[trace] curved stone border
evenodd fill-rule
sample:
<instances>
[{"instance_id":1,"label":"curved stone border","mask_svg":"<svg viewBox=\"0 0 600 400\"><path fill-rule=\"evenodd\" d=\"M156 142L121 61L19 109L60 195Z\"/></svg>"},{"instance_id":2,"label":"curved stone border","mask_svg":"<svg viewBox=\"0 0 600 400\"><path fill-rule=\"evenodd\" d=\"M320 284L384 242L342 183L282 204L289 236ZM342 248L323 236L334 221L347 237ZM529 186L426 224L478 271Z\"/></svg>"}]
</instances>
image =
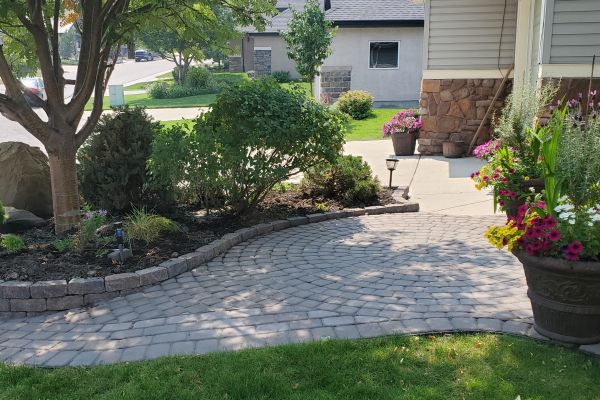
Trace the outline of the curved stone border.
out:
<instances>
[{"instance_id":1,"label":"curved stone border","mask_svg":"<svg viewBox=\"0 0 600 400\"><path fill-rule=\"evenodd\" d=\"M419 212L419 203L408 203L350 209L289 218L240 229L197 249L193 252L161 263L157 266L144 269L131 273L123 273L94 278L74 278L69 281L59 280L33 282L17 281L0 281L0 316L21 317L48 311L61 311L95 304L96 302L128 294L174 277L198 267L240 243L264 234L306 224L341 218L392 213Z\"/></svg>"}]
</instances>

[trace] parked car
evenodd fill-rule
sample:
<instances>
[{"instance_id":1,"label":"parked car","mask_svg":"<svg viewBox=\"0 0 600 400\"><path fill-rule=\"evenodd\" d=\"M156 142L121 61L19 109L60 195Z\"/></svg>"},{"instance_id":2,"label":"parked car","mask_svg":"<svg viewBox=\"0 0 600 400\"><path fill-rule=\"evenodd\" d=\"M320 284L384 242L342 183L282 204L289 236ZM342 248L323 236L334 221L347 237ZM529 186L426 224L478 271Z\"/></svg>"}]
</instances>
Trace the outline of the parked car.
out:
<instances>
[{"instance_id":1,"label":"parked car","mask_svg":"<svg viewBox=\"0 0 600 400\"><path fill-rule=\"evenodd\" d=\"M23 86L29 90L24 92L26 101L31 105L37 107L41 106L40 99L46 101L47 97L44 84L43 79L39 77L27 77L20 80Z\"/></svg>"},{"instance_id":2,"label":"parked car","mask_svg":"<svg viewBox=\"0 0 600 400\"><path fill-rule=\"evenodd\" d=\"M152 53L146 50L136 50L135 53L135 61L138 62L143 60L144 61L151 61L155 58L154 57Z\"/></svg>"}]
</instances>

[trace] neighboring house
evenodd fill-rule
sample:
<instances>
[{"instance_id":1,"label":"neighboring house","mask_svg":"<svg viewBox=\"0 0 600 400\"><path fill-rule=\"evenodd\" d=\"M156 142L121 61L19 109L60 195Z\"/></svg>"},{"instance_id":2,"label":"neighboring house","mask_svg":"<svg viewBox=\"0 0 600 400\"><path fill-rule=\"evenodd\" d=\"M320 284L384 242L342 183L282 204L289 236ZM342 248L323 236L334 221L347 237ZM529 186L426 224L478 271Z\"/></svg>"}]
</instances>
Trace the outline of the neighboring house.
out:
<instances>
[{"instance_id":1,"label":"neighboring house","mask_svg":"<svg viewBox=\"0 0 600 400\"><path fill-rule=\"evenodd\" d=\"M365 90L373 94L377 106L416 106L419 98L422 65L424 10L423 5L413 0L329 0L325 5L327 18L339 28L332 44L333 54L326 59L321 69L321 75L317 77L316 96L326 102L334 102L345 90Z\"/></svg>"},{"instance_id":2,"label":"neighboring house","mask_svg":"<svg viewBox=\"0 0 600 400\"><path fill-rule=\"evenodd\" d=\"M373 94L377 105L418 105L422 67L424 8L421 0L322 0L327 19L339 28L332 44L333 53L324 63L321 76L316 80L315 95L324 101L333 102L346 90L367 90ZM230 71L254 71L256 76L268 75L276 71L289 71L292 78L300 78L293 61L288 58L286 45L280 33L285 30L292 17L291 7L300 10L304 4L304 0L288 1L281 0L278 4L279 14L272 18L264 32L248 29L241 43L239 56L230 58Z\"/></svg>"},{"instance_id":3,"label":"neighboring house","mask_svg":"<svg viewBox=\"0 0 600 400\"><path fill-rule=\"evenodd\" d=\"M509 85L494 106L494 111L498 112L511 87L547 79L562 78L560 95L573 96L580 92L585 93L588 88L594 54L600 58L600 0L425 0L425 27L424 66L421 99L421 110L424 115L424 124L419 141L419 151L426 154L439 154L444 141L461 141L470 142L493 99L509 66L515 64ZM481 140L487 139L490 128L489 121ZM596 66L594 77L600 77L600 66ZM596 80L595 87L599 86L600 82Z\"/></svg>"}]
</instances>

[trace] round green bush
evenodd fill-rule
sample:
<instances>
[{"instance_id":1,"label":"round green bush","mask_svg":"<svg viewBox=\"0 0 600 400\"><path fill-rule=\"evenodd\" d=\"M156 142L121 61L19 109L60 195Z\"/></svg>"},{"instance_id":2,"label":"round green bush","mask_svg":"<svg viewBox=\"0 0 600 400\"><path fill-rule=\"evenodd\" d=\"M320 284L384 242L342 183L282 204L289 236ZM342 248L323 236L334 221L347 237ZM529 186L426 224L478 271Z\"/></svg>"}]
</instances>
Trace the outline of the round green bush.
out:
<instances>
[{"instance_id":1,"label":"round green bush","mask_svg":"<svg viewBox=\"0 0 600 400\"><path fill-rule=\"evenodd\" d=\"M212 73L207 69L203 67L191 67L188 72L186 78L185 86L195 89L210 90L215 90L219 87Z\"/></svg>"},{"instance_id":2,"label":"round green bush","mask_svg":"<svg viewBox=\"0 0 600 400\"><path fill-rule=\"evenodd\" d=\"M327 163L321 164L309 169L305 174L303 181L303 186L313 195L318 195L337 200L346 206L361 206L370 204L376 199L381 187L378 181L373 175L370 166L359 156L353 156L347 155L339 157L334 163Z\"/></svg>"},{"instance_id":3,"label":"round green bush","mask_svg":"<svg viewBox=\"0 0 600 400\"><path fill-rule=\"evenodd\" d=\"M94 206L118 213L128 209L133 205L142 206L147 193L145 191L146 177L146 167L151 151L153 132L159 128L159 124L154 122L144 109L123 107L116 109L114 113L102 117L94 133L78 152L80 191L85 200Z\"/></svg>"},{"instance_id":4,"label":"round green bush","mask_svg":"<svg viewBox=\"0 0 600 400\"><path fill-rule=\"evenodd\" d=\"M341 95L337 103L337 106L339 110L356 120L365 119L370 116L372 110L374 98L369 92L363 91L355 91L351 90Z\"/></svg>"},{"instance_id":5,"label":"round green bush","mask_svg":"<svg viewBox=\"0 0 600 400\"><path fill-rule=\"evenodd\" d=\"M271 75L277 82L282 83L288 83L292 81L289 71L274 71Z\"/></svg>"},{"instance_id":6,"label":"round green bush","mask_svg":"<svg viewBox=\"0 0 600 400\"><path fill-rule=\"evenodd\" d=\"M163 99L168 98L169 91L169 87L167 83L165 82L158 81L151 84L150 85L147 90L150 98L157 99Z\"/></svg>"}]
</instances>

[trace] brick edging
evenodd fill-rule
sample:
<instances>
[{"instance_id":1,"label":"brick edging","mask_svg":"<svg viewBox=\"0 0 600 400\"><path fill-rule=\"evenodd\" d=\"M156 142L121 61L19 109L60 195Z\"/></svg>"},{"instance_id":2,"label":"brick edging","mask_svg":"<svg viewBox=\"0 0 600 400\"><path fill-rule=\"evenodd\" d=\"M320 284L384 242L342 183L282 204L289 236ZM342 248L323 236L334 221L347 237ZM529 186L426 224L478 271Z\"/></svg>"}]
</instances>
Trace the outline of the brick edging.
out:
<instances>
[{"instance_id":1,"label":"brick edging","mask_svg":"<svg viewBox=\"0 0 600 400\"><path fill-rule=\"evenodd\" d=\"M50 311L61 311L95 304L96 302L128 294L177 276L200 266L242 242L268 233L306 224L341 218L392 213L419 212L419 203L408 203L357 208L290 218L260 224L238 230L197 249L193 252L165 261L156 266L147 268L135 272L109 275L105 277L83 278L74 278L69 281L57 280L33 282L17 281L0 281L0 317L20 317Z\"/></svg>"}]
</instances>

